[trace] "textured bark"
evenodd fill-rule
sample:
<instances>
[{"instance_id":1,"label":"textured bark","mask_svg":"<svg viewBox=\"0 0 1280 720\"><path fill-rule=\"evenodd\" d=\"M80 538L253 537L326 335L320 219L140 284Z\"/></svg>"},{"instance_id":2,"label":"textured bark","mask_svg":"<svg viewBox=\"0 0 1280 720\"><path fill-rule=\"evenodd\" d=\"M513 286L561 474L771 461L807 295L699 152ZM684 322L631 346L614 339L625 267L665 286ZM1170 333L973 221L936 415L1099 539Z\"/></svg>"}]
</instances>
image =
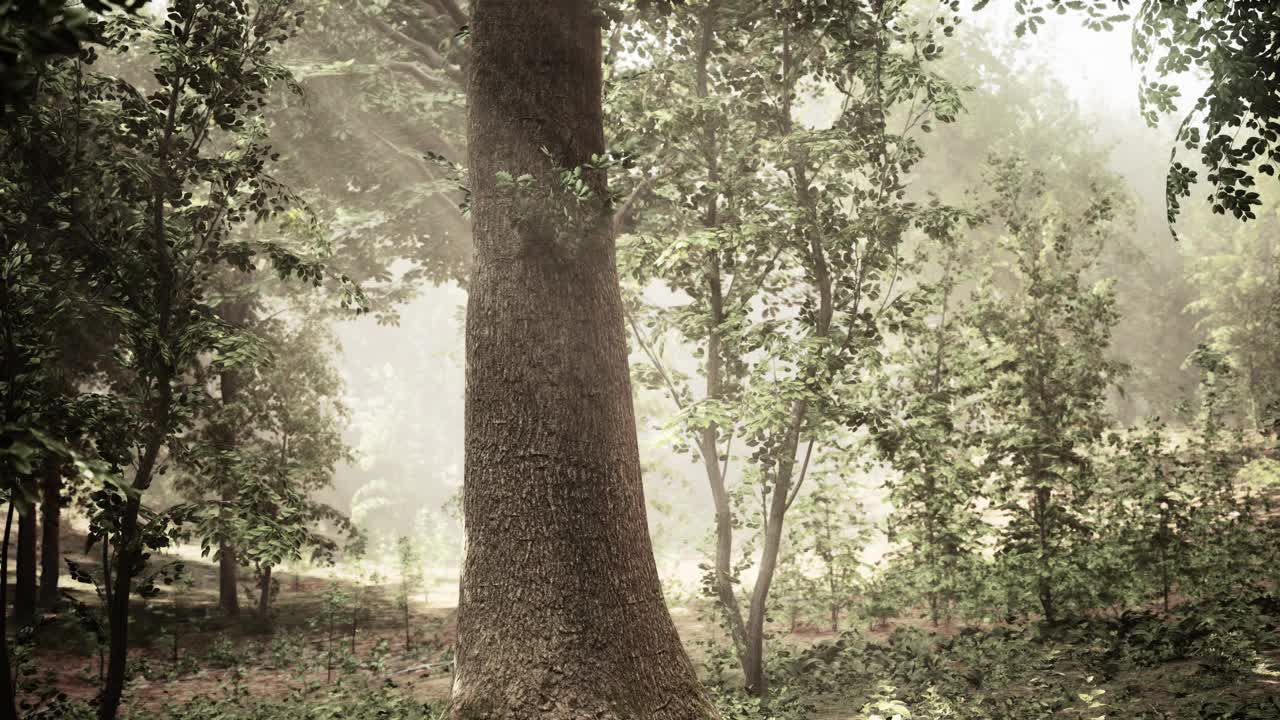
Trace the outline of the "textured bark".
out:
<instances>
[{"instance_id":1,"label":"textured bark","mask_svg":"<svg viewBox=\"0 0 1280 720\"><path fill-rule=\"evenodd\" d=\"M38 603L42 608L52 608L58 604L59 596L59 579L61 566L60 549L60 527L62 502L61 495L63 481L61 465L53 465L46 470L42 483L40 512L41 516L40 581Z\"/></svg>"},{"instance_id":2,"label":"textured bark","mask_svg":"<svg viewBox=\"0 0 1280 720\"><path fill-rule=\"evenodd\" d=\"M19 514L18 524L14 597L14 617L16 625L23 626L30 624L34 618L36 606L37 578L37 527L36 522L37 508L33 505L28 505ZM35 478L28 478L23 480L27 497L34 497Z\"/></svg>"},{"instance_id":3,"label":"textured bark","mask_svg":"<svg viewBox=\"0 0 1280 720\"><path fill-rule=\"evenodd\" d=\"M467 384L464 510L467 543L458 616L458 653L450 708L453 718L586 718L701 719L715 716L680 642L661 593L646 522L621 305L603 172L585 172L595 196L581 204L563 200L558 169L579 167L603 149L600 28L591 0L478 0L473 5L469 98L469 147L476 259L467 315ZM536 190L520 191L497 180L499 171L534 177Z\"/></svg>"}]
</instances>

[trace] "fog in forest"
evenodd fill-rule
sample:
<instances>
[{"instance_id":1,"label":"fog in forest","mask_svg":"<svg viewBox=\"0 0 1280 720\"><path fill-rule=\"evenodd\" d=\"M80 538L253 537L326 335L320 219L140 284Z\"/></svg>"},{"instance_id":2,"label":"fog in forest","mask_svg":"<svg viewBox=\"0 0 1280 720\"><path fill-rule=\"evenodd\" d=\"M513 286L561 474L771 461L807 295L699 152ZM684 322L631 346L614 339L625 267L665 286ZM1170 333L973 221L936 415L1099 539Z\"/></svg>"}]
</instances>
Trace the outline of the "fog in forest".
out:
<instances>
[{"instance_id":1,"label":"fog in forest","mask_svg":"<svg viewBox=\"0 0 1280 720\"><path fill-rule=\"evenodd\" d=\"M1133 324L1119 334L1125 360L1142 363L1152 356L1171 361L1173 373L1159 380L1182 383L1158 392L1194 391L1195 378L1180 362L1203 334L1195 312L1174 302L1155 308L1144 304L1146 289L1183 287L1189 294L1188 265L1214 248L1175 243L1163 224L1165 172L1176 123L1150 127L1138 115L1139 68L1132 63L1130 38L1123 32L1091 32L1072 17L1052 17L1037 37L1018 40L1012 31L1019 19L1011 8L992 8L979 13L967 12L959 42L983 46L1026 87L1045 96L1002 96L999 86L985 85L981 68L948 68L943 72L975 87L967 116L935 132L917 182L921 189L960 198L980 176L956 177L957 168L975 168L999 145L972 145L973 125L1039 110L1044 126L1074 125L1088 134L1073 138L1120 176L1132 198L1138 260L1117 272L1117 292L1133 305L1121 304L1120 313ZM345 401L354 410L346 435L359 459L337 469L334 498L388 543L403 533L418 533L437 546L441 581L455 580L461 547L456 508L448 506L460 490L463 464L462 425L464 291L451 284L416 287L413 298L397 307L398 326L380 325L376 318L338 319L331 326L341 345L334 359L346 383ZM670 452L670 435L663 429L673 409L663 392L641 390L636 401L647 431L642 434L641 453L647 465L646 491L650 496L650 523L668 579L693 586L710 524L710 496L698 474L698 459ZM857 478L874 518L886 515L877 470ZM1152 399L1130 381L1130 420L1170 409L1151 407ZM802 115L819 124L833 109L813 97ZM1191 74L1176 79L1185 97L1194 98L1203 83ZM1184 333L1177 341L1161 334L1161 325L1149 323L1151 313ZM1017 147L1017 138L986 138L982 141ZM411 175L384 179L388 186L416 181ZM1033 101L1054 98L1054 107L1033 108ZM868 559L884 552L883 542L869 548ZM1253 236L1263 231L1258 224L1243 231ZM450 588L441 587L441 599L449 597Z\"/></svg>"},{"instance_id":2,"label":"fog in forest","mask_svg":"<svg viewBox=\"0 0 1280 720\"><path fill-rule=\"evenodd\" d=\"M0 551L0 720L1041 720L1280 720L1280 195L1280 5L1239 0L777 0L37 0L0 4L0 490L7 515Z\"/></svg>"}]
</instances>

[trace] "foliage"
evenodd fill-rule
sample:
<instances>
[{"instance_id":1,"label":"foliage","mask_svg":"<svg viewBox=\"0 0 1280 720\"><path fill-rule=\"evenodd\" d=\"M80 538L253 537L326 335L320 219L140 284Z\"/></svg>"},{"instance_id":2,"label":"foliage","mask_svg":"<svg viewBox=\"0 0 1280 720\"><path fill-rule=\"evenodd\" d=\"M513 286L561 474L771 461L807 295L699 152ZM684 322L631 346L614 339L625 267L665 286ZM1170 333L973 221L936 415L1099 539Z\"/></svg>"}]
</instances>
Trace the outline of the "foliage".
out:
<instances>
[{"instance_id":1,"label":"foliage","mask_svg":"<svg viewBox=\"0 0 1280 720\"><path fill-rule=\"evenodd\" d=\"M355 532L344 515L313 498L330 485L336 466L352 457L341 433L348 413L340 401L341 385L326 348L332 339L316 321L304 321L294 328L276 319L253 328L268 359L237 369L242 374L251 374L234 403L223 403L210 410L209 436L192 440L181 458L189 470L181 485L194 498L191 508L194 520L189 531L201 540L203 554L216 556L215 546L234 546L238 561L265 573L268 569L299 559L309 550L312 563L332 562L338 547L331 534ZM225 474L236 490L228 496L206 498L210 477ZM243 439L229 449L223 444L218 429L231 425Z\"/></svg>"},{"instance_id":2,"label":"foliage","mask_svg":"<svg viewBox=\"0 0 1280 720\"><path fill-rule=\"evenodd\" d=\"M864 521L865 510L856 495L857 487L832 472L816 473L809 491L797 500L792 510L792 522L779 572L779 586L774 591L778 602L791 616L792 632L801 613L813 624L826 626L834 633L840 631L842 618L852 607L864 584L862 554L871 534L871 527Z\"/></svg>"},{"instance_id":3,"label":"foliage","mask_svg":"<svg viewBox=\"0 0 1280 720\"><path fill-rule=\"evenodd\" d=\"M987 376L988 389L983 395L983 472L995 475L990 499L1003 518L996 551L1003 572L1035 579L1033 591L1045 619L1055 621L1064 589L1077 587L1086 569L1075 561L1081 554L1070 549L1093 534L1083 510L1097 480L1088 452L1108 423L1104 391L1119 378L1122 369L1106 355L1117 314L1108 282L1086 285L1082 276L1112 232L1118 200L1104 185L1083 208L1060 207L1045 191L1044 179L1014 158L993 164L994 212L1006 234L997 239L998 251L1009 259L995 262L980 283L966 320L983 336L979 348Z\"/></svg>"},{"instance_id":4,"label":"foliage","mask_svg":"<svg viewBox=\"0 0 1280 720\"><path fill-rule=\"evenodd\" d=\"M928 635L917 630L900 629L883 642L868 641L850 633L802 651L776 672L825 705L860 710L859 718L900 716L904 718L987 720L1013 718L1118 716L1140 718L1179 717L1215 717L1203 713L1215 706L1228 713L1267 705L1251 695L1247 676L1220 673L1217 668L1234 654L1248 655L1267 645L1265 641L1245 640L1246 634L1276 620L1273 597L1252 605L1241 605L1229 597L1219 597L1166 616L1149 611L1129 612L1113 617L1079 617L1060 627L1059 633L1045 638L1027 627L963 628L954 636ZM1223 638L1229 636L1243 641L1226 654ZM1236 661L1235 667L1250 666L1254 659Z\"/></svg>"},{"instance_id":5,"label":"foliage","mask_svg":"<svg viewBox=\"0 0 1280 720\"><path fill-rule=\"evenodd\" d=\"M890 557L901 580L910 584L912 595L926 597L932 623L951 618L953 606L972 596L966 582L981 551L980 541L984 527L977 505L981 499L981 476L975 458L980 452L977 426L983 370L979 356L972 351L974 332L955 320L961 309L957 292L972 260L959 237L948 237L941 243L925 243L921 254L941 254L936 282L921 288L921 311L907 321L901 347L874 378L868 404L880 408L870 429L877 456L897 473L885 482L893 509L886 528L888 539L902 548Z\"/></svg>"},{"instance_id":6,"label":"foliage","mask_svg":"<svg viewBox=\"0 0 1280 720\"><path fill-rule=\"evenodd\" d=\"M400 536L396 543L396 556L399 568L400 581L396 592L396 606L402 613L406 654L412 651L411 603L412 597L423 590L424 580L421 554L412 538L408 536Z\"/></svg>"},{"instance_id":7,"label":"foliage","mask_svg":"<svg viewBox=\"0 0 1280 720\"><path fill-rule=\"evenodd\" d=\"M1280 9L1273 4L1231 0L1203 3L1185 1L1141 0L1133 17L1133 59L1146 70L1139 89L1143 117L1154 126L1162 115L1185 111L1171 155L1166 194L1168 223L1172 226L1179 213L1181 199L1191 194L1200 173L1176 159L1179 146L1199 152L1201 165L1208 171L1203 179L1213 187L1207 199L1214 212L1245 220L1256 219L1254 208L1262 204L1260 193L1253 189L1259 176L1275 176L1275 164L1280 158L1280 85L1275 82L1277 67L1273 41L1280 28ZM1109 31L1132 16L1124 11L1131 0L1114 0L1118 13L1105 0L1019 0L1014 7L1025 17L1016 33L1035 32L1048 12L1081 12L1089 28ZM1180 108L1178 85L1163 80L1194 71L1208 75L1207 87L1190 109ZM975 7L985 6L990 0L979 0Z\"/></svg>"},{"instance_id":8,"label":"foliage","mask_svg":"<svg viewBox=\"0 0 1280 720\"><path fill-rule=\"evenodd\" d=\"M677 450L690 450L705 468L716 506L717 544L712 584L751 687L762 692L763 623L787 511L800 493L816 445L818 458L844 432L861 424L860 412L847 389L877 361L883 338L911 311L896 281L911 268L899 250L908 231L935 232L959 219L951 208L906 200L907 176L921 155L913 133L953 119L959 109L958 92L929 69L937 55L934 34L952 32L952 23L917 23L901 2L867 7L860 3L765 8L753 3L723 2L676 9L619 32L625 49L639 58L633 68L618 60L607 110L612 114L627 175L614 225L631 232L619 241L620 266L632 285L627 311L631 329L649 364L636 373L638 383L667 392L677 411L671 425ZM742 611L730 566L735 528L759 531L760 572ZM834 93L838 112L822 124L805 122L796 108L808 95ZM668 344L692 355L700 366L691 372L663 353ZM653 303L648 291L661 286L681 301ZM737 489L725 480L734 459L742 466ZM734 438L745 440L746 452L733 453ZM705 392L694 391L694 377L705 382ZM731 508L734 497L750 504Z\"/></svg>"}]
</instances>

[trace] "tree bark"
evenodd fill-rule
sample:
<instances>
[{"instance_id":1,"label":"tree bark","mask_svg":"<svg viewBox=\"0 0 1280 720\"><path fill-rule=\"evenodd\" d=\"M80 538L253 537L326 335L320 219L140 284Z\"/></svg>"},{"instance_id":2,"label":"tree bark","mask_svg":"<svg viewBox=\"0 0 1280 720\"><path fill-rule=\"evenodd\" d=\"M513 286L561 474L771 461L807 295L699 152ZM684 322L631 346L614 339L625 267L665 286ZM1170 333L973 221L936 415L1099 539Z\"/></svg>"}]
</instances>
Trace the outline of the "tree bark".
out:
<instances>
[{"instance_id":1,"label":"tree bark","mask_svg":"<svg viewBox=\"0 0 1280 720\"><path fill-rule=\"evenodd\" d=\"M219 543L219 607L223 613L231 617L239 616L239 560L234 542L224 537ZM220 373L220 386L221 400L224 410L237 401L243 382L241 372L234 368L224 368ZM219 309L220 319L234 327L243 327L251 318L251 305L241 300L224 303ZM223 427L219 428L219 448L229 459L238 447L238 429L235 422L224 420ZM220 499L225 507L235 501L237 492L234 476L224 469L220 484Z\"/></svg>"},{"instance_id":2,"label":"tree bark","mask_svg":"<svg viewBox=\"0 0 1280 720\"><path fill-rule=\"evenodd\" d=\"M41 541L40 560L41 570L38 602L40 606L47 609L55 607L59 600L59 580L61 567L60 548L60 525L62 504L61 493L63 482L61 465L53 465L47 469L42 483L41 506Z\"/></svg>"},{"instance_id":3,"label":"tree bark","mask_svg":"<svg viewBox=\"0 0 1280 720\"><path fill-rule=\"evenodd\" d=\"M36 519L37 509L34 504L29 504L19 513L14 596L14 614L15 624L20 627L28 625L34 620L36 605L37 579L37 530ZM24 493L28 498L34 497L35 477L23 479Z\"/></svg>"},{"instance_id":4,"label":"tree bark","mask_svg":"<svg viewBox=\"0 0 1280 720\"><path fill-rule=\"evenodd\" d=\"M1043 485L1035 488L1035 513L1038 529L1039 555L1039 565L1037 577L1037 591L1044 621L1050 624L1056 623L1056 608L1054 600L1052 572L1052 546L1050 540L1051 489Z\"/></svg>"},{"instance_id":5,"label":"tree bark","mask_svg":"<svg viewBox=\"0 0 1280 720\"><path fill-rule=\"evenodd\" d=\"M262 568L260 580L258 610L260 616L264 619L269 617L272 575L272 567L268 565Z\"/></svg>"},{"instance_id":6,"label":"tree bark","mask_svg":"<svg viewBox=\"0 0 1280 720\"><path fill-rule=\"evenodd\" d=\"M238 580L239 576L239 569L235 546L225 540L220 543L219 558L219 609L225 614L231 617L239 616ZM223 500L228 500L224 493Z\"/></svg>"},{"instance_id":7,"label":"tree bark","mask_svg":"<svg viewBox=\"0 0 1280 720\"><path fill-rule=\"evenodd\" d=\"M9 652L6 623L7 613L6 591L8 584L8 559L12 521L15 513L15 506L12 498L8 504L3 538L0 542L0 720L17 720L16 703L16 695Z\"/></svg>"},{"instance_id":8,"label":"tree bark","mask_svg":"<svg viewBox=\"0 0 1280 720\"><path fill-rule=\"evenodd\" d=\"M167 424L172 405L171 371L166 367L157 378L160 389L155 412L160 429L153 432L140 456L129 496L121 513L119 529L115 536L115 555L114 578L107 541L103 539L103 565L105 598L109 629L109 638L106 673L98 705L98 720L116 720L126 681L132 579L144 561L139 534L139 519L142 495L150 486L158 466L158 457L167 437L162 428Z\"/></svg>"},{"instance_id":9,"label":"tree bark","mask_svg":"<svg viewBox=\"0 0 1280 720\"><path fill-rule=\"evenodd\" d=\"M590 0L477 0L473 5L469 86L469 148L476 259L467 312L466 464L464 476L465 557L458 615L458 646L451 709L453 719L568 718L702 719L715 714L683 649L663 599L646 522L621 303L603 170L582 169L591 194L577 202L563 188L560 171L581 167L604 150L600 21ZM500 180L498 172L533 176L528 190Z\"/></svg>"}]
</instances>

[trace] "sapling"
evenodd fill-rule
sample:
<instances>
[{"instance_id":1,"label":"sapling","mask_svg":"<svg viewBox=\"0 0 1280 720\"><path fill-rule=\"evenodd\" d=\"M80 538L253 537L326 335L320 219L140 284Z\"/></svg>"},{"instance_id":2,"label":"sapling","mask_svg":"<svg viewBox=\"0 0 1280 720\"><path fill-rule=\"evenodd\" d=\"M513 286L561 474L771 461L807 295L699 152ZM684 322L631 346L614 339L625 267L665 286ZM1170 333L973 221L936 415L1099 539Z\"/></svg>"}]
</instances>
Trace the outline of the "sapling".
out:
<instances>
[{"instance_id":1,"label":"sapling","mask_svg":"<svg viewBox=\"0 0 1280 720\"><path fill-rule=\"evenodd\" d=\"M424 580L420 553L409 536L399 536L396 547L401 580L397 596L397 605L402 614L405 634L405 653L411 652L412 644L410 618L410 596L421 590Z\"/></svg>"},{"instance_id":2,"label":"sapling","mask_svg":"<svg viewBox=\"0 0 1280 720\"><path fill-rule=\"evenodd\" d=\"M348 600L348 596L338 585L335 581L330 584L329 588L322 596L326 629L326 674L327 682L332 684L335 655L334 650L334 643L338 618Z\"/></svg>"}]
</instances>

